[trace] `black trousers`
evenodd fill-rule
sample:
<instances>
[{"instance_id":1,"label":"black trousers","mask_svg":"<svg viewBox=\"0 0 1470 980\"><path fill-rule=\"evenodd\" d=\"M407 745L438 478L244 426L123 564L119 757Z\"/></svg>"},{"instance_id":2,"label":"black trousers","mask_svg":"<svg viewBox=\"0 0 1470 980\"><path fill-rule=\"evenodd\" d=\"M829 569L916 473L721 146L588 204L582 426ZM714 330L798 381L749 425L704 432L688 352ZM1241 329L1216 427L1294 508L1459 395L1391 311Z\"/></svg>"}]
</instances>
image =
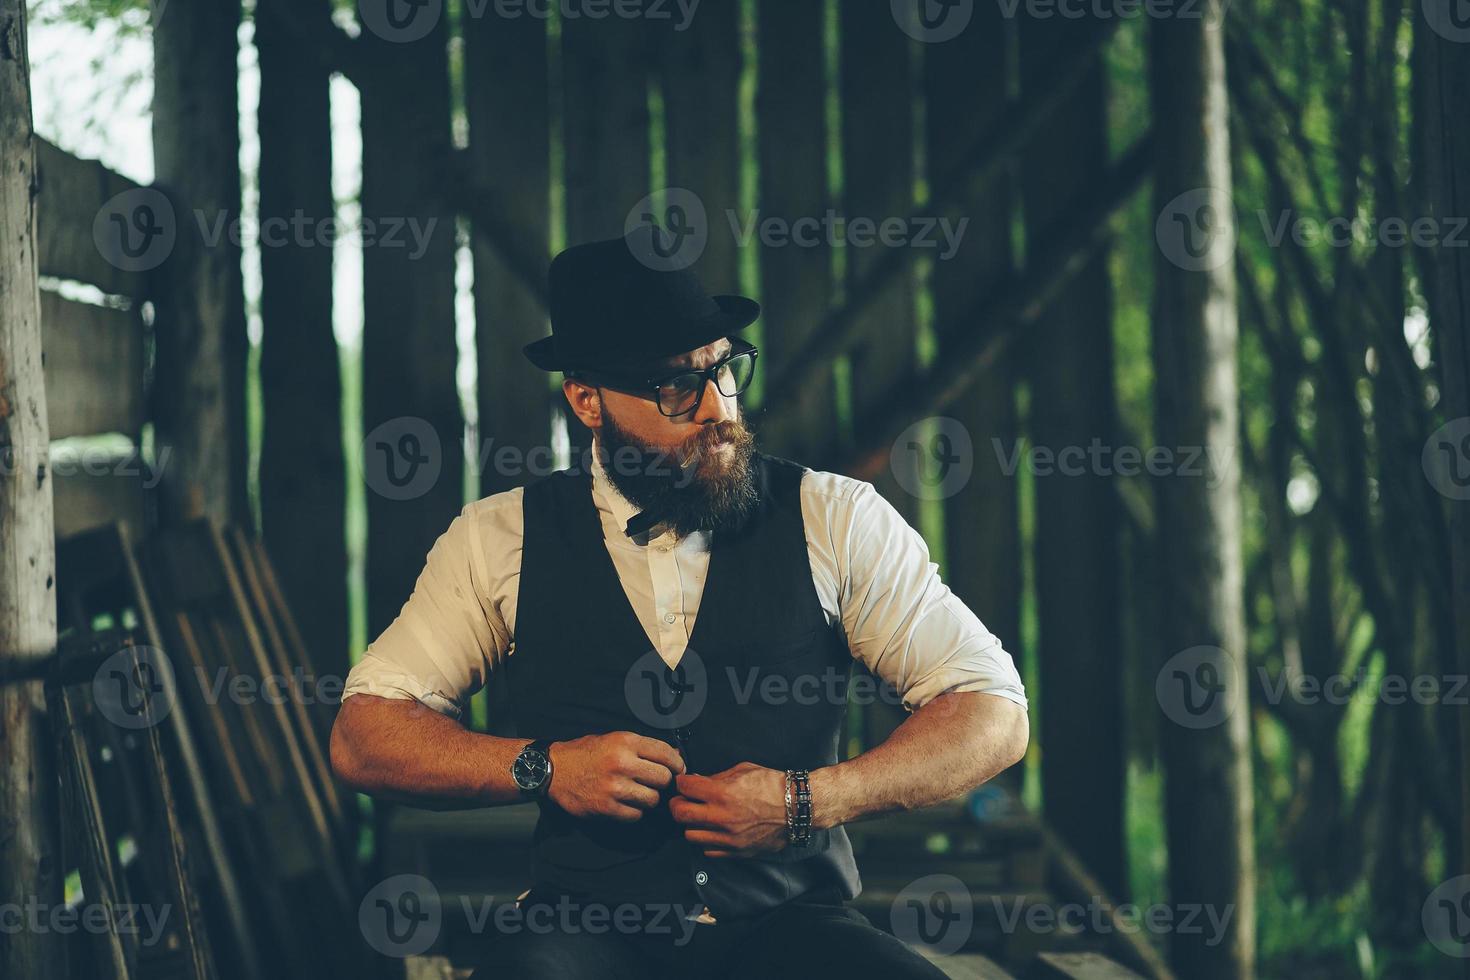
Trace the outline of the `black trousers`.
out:
<instances>
[{"instance_id":1,"label":"black trousers","mask_svg":"<svg viewBox=\"0 0 1470 980\"><path fill-rule=\"evenodd\" d=\"M944 973L901 941L873 926L860 912L844 905L836 892L808 896L748 919L722 919L711 925L687 920L698 908L598 902L588 897L535 888L519 904L516 915L492 916L486 925L487 940L472 980L751 980L824 980L827 976L850 980L944 980Z\"/></svg>"}]
</instances>

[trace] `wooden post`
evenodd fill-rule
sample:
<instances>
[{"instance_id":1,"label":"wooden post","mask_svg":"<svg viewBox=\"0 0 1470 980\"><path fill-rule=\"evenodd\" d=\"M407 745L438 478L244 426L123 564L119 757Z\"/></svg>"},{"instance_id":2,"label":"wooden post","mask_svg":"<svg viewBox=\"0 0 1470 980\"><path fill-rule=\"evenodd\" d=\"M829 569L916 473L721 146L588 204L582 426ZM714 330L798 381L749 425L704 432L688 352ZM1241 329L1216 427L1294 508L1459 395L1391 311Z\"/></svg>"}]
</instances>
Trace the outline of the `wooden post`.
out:
<instances>
[{"instance_id":1,"label":"wooden post","mask_svg":"<svg viewBox=\"0 0 1470 980\"><path fill-rule=\"evenodd\" d=\"M511 240L537 265L538 280L544 282L550 247L550 182L549 63L546 19L528 16L501 18L489 6L477 17L470 6L463 24L469 145L469 171L492 198L495 212L506 219ZM483 496L521 486L546 469L544 448L550 445L551 421L547 374L529 363L521 348L547 333L544 303L504 262L491 239L495 231L471 215L478 367L478 437L474 445L481 467L479 489ZM497 455L508 446L515 454Z\"/></svg>"},{"instance_id":2,"label":"wooden post","mask_svg":"<svg viewBox=\"0 0 1470 980\"><path fill-rule=\"evenodd\" d=\"M1161 698L1170 897L1176 908L1197 905L1231 917L1223 938L1174 932L1171 963L1179 975L1202 980L1243 980L1255 974L1255 875L1249 707L1244 614L1237 363L1238 328L1234 266L1234 228L1222 2L1211 0L1199 18L1157 18L1152 21L1151 91L1158 146L1154 193L1158 220L1153 346L1156 437L1162 447L1207 447L1214 459L1230 461L1207 479L1177 474L1156 480L1163 619L1160 668L1174 670L1171 690L1186 685L1173 708Z\"/></svg>"},{"instance_id":3,"label":"wooden post","mask_svg":"<svg viewBox=\"0 0 1470 980\"><path fill-rule=\"evenodd\" d=\"M651 144L647 70L651 48L645 23L614 15L598 19L585 16L563 18L561 47L566 244L573 245L622 236L629 212L651 191ZM591 445L591 435L574 417L563 399L559 406L566 414L573 466L581 466L580 454Z\"/></svg>"},{"instance_id":4,"label":"wooden post","mask_svg":"<svg viewBox=\"0 0 1470 980\"><path fill-rule=\"evenodd\" d=\"M694 191L706 209L709 231L708 242L695 268L711 293L731 293L740 289L740 250L728 216L739 213L740 195L739 87L742 64L739 31L740 0L707 0L682 29L662 24L655 29L660 42L659 59L665 115L665 149L667 185Z\"/></svg>"},{"instance_id":5,"label":"wooden post","mask_svg":"<svg viewBox=\"0 0 1470 980\"><path fill-rule=\"evenodd\" d=\"M1431 216L1448 225L1470 212L1470 138L1455 105L1470 85L1470 45L1434 29L1427 20L1427 10L1416 18L1416 90L1416 150L1421 154L1425 179L1425 200ZM1442 242L1426 253L1432 329L1438 340L1444 400L1442 409L1448 425L1458 424L1458 440L1446 436L1430 451L1444 460L1445 444L1458 453L1453 464L1459 469L1467 464L1465 442L1470 416L1470 256ZM1448 499L1456 635L1460 674L1470 674L1470 499ZM1461 867L1447 870L1446 878L1470 873L1470 711L1459 708L1460 837ZM1462 973L1470 978L1470 963L1467 959Z\"/></svg>"},{"instance_id":6,"label":"wooden post","mask_svg":"<svg viewBox=\"0 0 1470 980\"><path fill-rule=\"evenodd\" d=\"M429 550L464 504L463 419L456 382L458 355L454 309L455 214L442 200L452 167L447 10L425 5L404 24L369 22L360 36L369 70L362 93L363 174L362 209L365 231L372 226L375 238L364 236L363 465L368 487L368 633L374 638L389 625L409 596Z\"/></svg>"},{"instance_id":7,"label":"wooden post","mask_svg":"<svg viewBox=\"0 0 1470 980\"><path fill-rule=\"evenodd\" d=\"M982 384L972 386L945 411L971 434L975 467L968 484L945 498L946 582L1020 662L1021 655L1020 615L1022 586L1017 474L1006 474L998 464L991 438L1009 448L1019 436L1012 358L1003 356ZM953 39L923 49L929 180L957 171L967 151L1002 117L1007 101L1007 69L1010 58L1007 24L999 8L981 5L969 26ZM955 255L933 263L931 282L940 357L952 356L962 335L982 334L996 326L970 317L982 297L995 294L1012 275L1014 261L1011 244L1013 187L1009 172L1001 171L989 181L969 211L970 224ZM998 778L1019 790L1021 767L1014 767Z\"/></svg>"},{"instance_id":8,"label":"wooden post","mask_svg":"<svg viewBox=\"0 0 1470 980\"><path fill-rule=\"evenodd\" d=\"M1091 470L1090 454L1079 472L1061 467L1035 474L1035 570L1041 710L1042 796L1048 821L1115 896L1127 897L1124 820L1125 767L1122 652L1119 615L1120 525L1114 475ZM1034 446L1059 454L1088 452L1095 442L1111 451L1115 446L1111 293L1106 248L1098 251L1044 309L1023 351L1032 390L1027 424ZM1028 242L1034 242L1066 215L1070 201L1093 185L1108 163L1105 71L1094 61L1085 78L1055 110L1052 121L1023 151L1020 170ZM1102 29L1094 19L1020 18L1021 94L1047 86L1059 52L1077 49Z\"/></svg>"},{"instance_id":9,"label":"wooden post","mask_svg":"<svg viewBox=\"0 0 1470 980\"><path fill-rule=\"evenodd\" d=\"M331 182L332 168L329 70L287 27L285 16L314 17L329 29L331 12L326 0L261 0L256 7L256 40L260 65L260 218L292 230L262 234L260 257L262 334L260 364L263 429L260 460L260 502L263 537L289 606L295 611L314 664L326 674L344 678L349 668L345 525L346 475L342 436L340 363L333 328L333 248L320 234L335 214ZM304 217L304 232L295 230Z\"/></svg>"},{"instance_id":10,"label":"wooden post","mask_svg":"<svg viewBox=\"0 0 1470 980\"><path fill-rule=\"evenodd\" d=\"M246 494L247 462L244 384L248 348L240 248L230 229L241 217L237 75L239 1L169 4L154 25L153 139L157 183L171 199L173 215L158 216L158 227L176 232L175 244L155 276L157 358L154 395L158 447L171 453L162 471L160 517L167 524L207 515L225 523L253 524Z\"/></svg>"},{"instance_id":11,"label":"wooden post","mask_svg":"<svg viewBox=\"0 0 1470 980\"><path fill-rule=\"evenodd\" d=\"M898 27L889 4L846 3L839 5L840 69L842 109L843 211L848 222L867 220L880 227L887 219L903 219L913 212L914 159L913 152L915 93L911 69L911 38ZM915 376L918 364L916 331L917 283L911 266L880 292L858 317L855 331L860 339L850 358L852 407L858 417L873 407L889 384ZM918 501L907 488L917 485L918 458L900 455L898 461L873 478L874 487L912 524L917 524ZM876 237L859 246L848 244L845 251L845 281L851 286L863 281L889 250ZM877 698L865 710L865 745L878 745L903 721L904 711ZM901 479L896 469L908 471Z\"/></svg>"},{"instance_id":12,"label":"wooden post","mask_svg":"<svg viewBox=\"0 0 1470 980\"><path fill-rule=\"evenodd\" d=\"M826 101L830 86L825 63L825 6L823 0L760 0L758 11L758 86L756 103L761 215L789 222L819 215L829 199ZM761 245L762 368L767 383L787 370L820 324L831 303L834 288L831 247L820 237L808 247ZM768 451L807 463L837 435L837 411L832 364L824 361L792 385L792 399L781 411L761 414L760 433ZM762 404L770 404L774 392L767 386Z\"/></svg>"},{"instance_id":13,"label":"wooden post","mask_svg":"<svg viewBox=\"0 0 1470 980\"><path fill-rule=\"evenodd\" d=\"M29 671L36 661L53 653L56 645L55 570L52 488L47 462L49 435L42 369L35 211L35 137L32 123L25 0L0 0L0 243L0 410L0 661L0 676ZM37 903L45 910L58 908L63 898L55 798L56 776L45 718L45 700L40 680L0 684L0 897L6 902ZM58 977L65 972L63 937L53 930L0 930L0 975L7 977Z\"/></svg>"}]
</instances>

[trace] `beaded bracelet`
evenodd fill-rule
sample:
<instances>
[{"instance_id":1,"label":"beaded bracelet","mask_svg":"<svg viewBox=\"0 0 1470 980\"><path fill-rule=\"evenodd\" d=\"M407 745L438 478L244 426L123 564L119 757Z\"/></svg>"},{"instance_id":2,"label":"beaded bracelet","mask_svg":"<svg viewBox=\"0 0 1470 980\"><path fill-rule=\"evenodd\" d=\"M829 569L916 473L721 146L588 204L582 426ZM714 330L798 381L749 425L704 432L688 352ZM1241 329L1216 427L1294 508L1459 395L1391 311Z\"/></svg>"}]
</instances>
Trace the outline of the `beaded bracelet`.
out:
<instances>
[{"instance_id":1,"label":"beaded bracelet","mask_svg":"<svg viewBox=\"0 0 1470 980\"><path fill-rule=\"evenodd\" d=\"M812 819L809 774L808 770L787 770L785 800L788 831L788 843L795 845L805 845L810 842Z\"/></svg>"}]
</instances>

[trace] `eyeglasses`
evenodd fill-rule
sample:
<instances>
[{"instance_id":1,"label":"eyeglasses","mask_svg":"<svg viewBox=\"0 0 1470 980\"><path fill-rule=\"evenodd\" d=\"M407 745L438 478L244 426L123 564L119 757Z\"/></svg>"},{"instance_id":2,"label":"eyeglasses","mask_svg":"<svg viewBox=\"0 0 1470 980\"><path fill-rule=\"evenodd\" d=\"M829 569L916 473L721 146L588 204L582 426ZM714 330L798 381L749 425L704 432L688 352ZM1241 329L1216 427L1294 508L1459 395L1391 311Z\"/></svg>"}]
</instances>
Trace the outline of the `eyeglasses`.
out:
<instances>
[{"instance_id":1,"label":"eyeglasses","mask_svg":"<svg viewBox=\"0 0 1470 980\"><path fill-rule=\"evenodd\" d=\"M708 381L713 381L722 395L732 398L747 389L754 375L758 348L744 341L731 338L731 352L708 368L687 370L659 377L636 379L608 372L577 371L568 376L655 400L661 413L667 417L680 417L697 412Z\"/></svg>"}]
</instances>

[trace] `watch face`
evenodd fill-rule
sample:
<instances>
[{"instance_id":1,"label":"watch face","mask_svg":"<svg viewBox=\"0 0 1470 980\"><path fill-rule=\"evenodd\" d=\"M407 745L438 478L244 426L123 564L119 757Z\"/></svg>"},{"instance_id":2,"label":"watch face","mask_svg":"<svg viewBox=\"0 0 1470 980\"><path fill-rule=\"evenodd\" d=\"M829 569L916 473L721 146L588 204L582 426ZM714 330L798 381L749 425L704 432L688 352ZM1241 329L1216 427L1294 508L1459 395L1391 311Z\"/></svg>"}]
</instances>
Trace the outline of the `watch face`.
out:
<instances>
[{"instance_id":1,"label":"watch face","mask_svg":"<svg viewBox=\"0 0 1470 980\"><path fill-rule=\"evenodd\" d=\"M537 750L525 749L516 759L512 767L512 774L515 781L522 789L531 790L538 788L548 777L550 770L550 764L545 754Z\"/></svg>"}]
</instances>

